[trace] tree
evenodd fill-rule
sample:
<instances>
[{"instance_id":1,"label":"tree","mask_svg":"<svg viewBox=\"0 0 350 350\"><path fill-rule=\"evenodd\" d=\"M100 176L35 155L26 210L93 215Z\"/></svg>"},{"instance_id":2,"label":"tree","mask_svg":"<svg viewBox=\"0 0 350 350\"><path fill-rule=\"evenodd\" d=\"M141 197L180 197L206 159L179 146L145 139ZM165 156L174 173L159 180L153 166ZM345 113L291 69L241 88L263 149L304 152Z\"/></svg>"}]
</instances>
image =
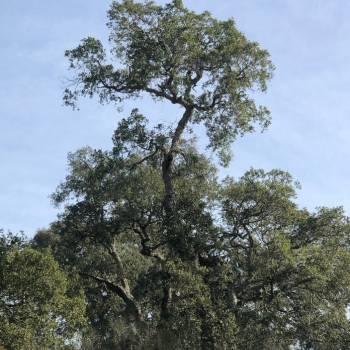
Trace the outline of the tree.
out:
<instances>
[{"instance_id":1,"label":"tree","mask_svg":"<svg viewBox=\"0 0 350 350\"><path fill-rule=\"evenodd\" d=\"M94 332L101 332L96 341L101 346L113 348L126 348L132 344L146 349L154 347L220 349L283 349L299 344L301 349L346 349L349 345L349 325L346 315L346 307L349 301L349 221L340 208L321 208L314 214L299 208L293 201L296 189L290 174L280 171L249 170L238 182L228 177L223 183L217 183L213 166L201 156L192 154L192 163L180 162L174 168L174 185L177 196L177 214L183 237L175 241L168 239L166 214L161 211L164 192L161 173L160 162L146 161L136 167L134 158L119 162L114 153L84 149L71 156L71 171L66 182L62 184L55 196L58 201L76 196L76 200L68 205L58 221L52 227L50 232L61 240L53 239L62 263L78 268L84 280ZM117 287L129 284L130 295L135 306L130 308Z\"/></svg>"},{"instance_id":2,"label":"tree","mask_svg":"<svg viewBox=\"0 0 350 350\"><path fill-rule=\"evenodd\" d=\"M129 118L122 122L115 135L115 155L122 159L125 153L131 158L135 158L135 166L141 167L146 160L158 160L161 165L161 177L164 188L163 200L157 203L157 213L166 214L161 219L167 227L160 240L153 246L149 244L149 238L144 229L137 228L142 247L140 253L166 263L154 252L165 244L172 250L181 254L190 255L187 235L181 230L179 213L181 198L176 202L174 184L174 168L186 147L182 138L186 128L193 124L204 123L209 139L209 147L218 152L223 163L227 164L229 157L228 146L237 136L253 130L255 121L267 127L269 120L269 113L265 107L257 107L249 92L254 88L264 91L273 69L267 52L256 43L249 41L236 29L233 20L217 21L209 13L197 14L185 8L181 1L174 1L162 7L151 2L139 3L125 1L113 3L109 12L111 55L119 59L120 66L115 67L108 62L106 53L100 41L93 38L84 39L78 47L65 53L76 73L71 89L66 89L65 103L74 105L78 96L92 96L97 94L101 102L119 102L125 98L135 97L145 93L150 94L154 99L168 101L181 107L184 111L175 129L166 131L161 124L154 130L147 131L145 118L135 109ZM123 279L119 285L112 287L132 312L135 320L140 320L140 308L136 305L128 284ZM171 290L164 284L161 311L162 317L167 317L168 302L171 297ZM118 265L120 258L111 242L108 249ZM202 208L195 208L202 218Z\"/></svg>"},{"instance_id":3,"label":"tree","mask_svg":"<svg viewBox=\"0 0 350 350\"><path fill-rule=\"evenodd\" d=\"M350 291L348 262L349 256L349 220L344 214L342 208L321 208L313 214L304 209L300 211L292 200L295 195L295 189L290 175L280 171L266 172L251 170L238 183L230 179L226 180L223 191L224 234L230 243L226 252L235 267L235 275L232 280L237 306L236 321L241 332L238 338L238 349L286 349L293 345L299 349L345 349L349 347L349 323L346 314Z\"/></svg>"},{"instance_id":4,"label":"tree","mask_svg":"<svg viewBox=\"0 0 350 350\"><path fill-rule=\"evenodd\" d=\"M127 0L113 3L108 14L109 19L111 55L119 60L121 67L115 67L107 61L106 53L100 41L91 37L84 39L78 47L65 53L71 64L71 68L78 72L73 81L74 89L67 89L64 100L73 106L78 96L92 96L97 94L101 102L116 102L145 93L160 101L165 100L182 107L184 112L176 127L167 138L167 144L150 144L145 140L141 140L149 153L163 152L162 171L166 194L164 203L166 210L170 211L174 195L172 185L172 166L183 132L188 125L203 123L206 127L211 149L219 152L222 161L226 164L229 157L228 147L237 135L252 131L254 121L266 126L269 122L269 113L265 107L257 107L249 92L255 89L265 91L267 81L271 76L273 68L267 52L259 47L257 43L249 41L236 29L233 20L221 21L215 19L207 12L199 14L190 11L183 6L182 1L176 0L162 7L150 2L140 3Z\"/></svg>"},{"instance_id":5,"label":"tree","mask_svg":"<svg viewBox=\"0 0 350 350\"><path fill-rule=\"evenodd\" d=\"M137 333L147 331L152 339L154 333L158 334L161 320L169 319L169 314L176 315L180 310L168 310L169 299L174 298L173 284L185 286L180 288L182 313L192 305L193 314L203 307L203 303L209 303L208 307L217 308L200 293L193 295L194 281L199 291L208 289L196 275L204 273L203 267L197 266L197 255L209 249L204 234L210 239L211 218L203 211L205 205L200 200L205 196L212 196L215 183L214 169L206 160L191 149L192 153L188 152L190 164L183 162L176 165L176 172L182 175L175 180L175 187L179 196L178 205L178 219L182 221L183 237L174 237L172 232L167 233L166 216L162 209L163 205L164 191L159 163L150 160L135 167L135 159L121 158L114 152L104 152L84 149L70 156L71 174L54 195L54 199L59 202L69 197L79 196L78 200L68 205L58 221L51 228L60 238L57 256L63 264L78 267L80 275L87 280L87 294L94 299L90 312L92 323L102 327L123 317L125 329L133 324ZM178 255L187 260L191 268L188 272L186 265L179 259ZM189 324L176 324L174 319L174 327L181 327L183 332ZM107 308L102 316L95 303ZM191 230L191 236L186 235ZM192 321L188 315L188 322ZM60 250L63 255L60 259Z\"/></svg>"},{"instance_id":6,"label":"tree","mask_svg":"<svg viewBox=\"0 0 350 350\"><path fill-rule=\"evenodd\" d=\"M0 275L1 279L0 286L0 343L6 350L29 349L74 349L84 325L84 300L81 295L76 295L70 291L67 277L61 270L49 251L40 252L33 249L21 238L15 235L10 234L1 236L0 243Z\"/></svg>"},{"instance_id":7,"label":"tree","mask_svg":"<svg viewBox=\"0 0 350 350\"><path fill-rule=\"evenodd\" d=\"M98 96L101 103L119 103L123 100L149 94L157 101L169 102L180 107L183 112L174 128L160 124L152 128L145 117L135 108L128 118L121 120L113 136L113 150L105 151L85 148L69 155L70 173L53 196L54 202L65 206L57 221L34 239L36 247L50 247L63 268L79 275L88 303L90 330L82 339L83 348L136 349L286 349L292 347L304 349L345 349L349 347L349 324L345 314L349 300L349 221L340 208L321 208L316 214L298 208L294 201L296 187L290 174L280 171L249 170L239 181L229 178L219 182L216 168L205 155L199 153L188 131L200 123L206 127L210 148L217 153L223 165L228 163L230 146L237 136L252 131L257 123L265 127L270 123L267 108L255 105L252 90L264 91L273 69L268 53L237 30L232 20L219 21L206 12L199 14L190 11L178 0L162 6L149 2L138 3L126 0L113 3L108 13L111 49L109 55L97 39L87 38L76 48L65 53L75 74L64 96L66 104L75 106L79 96Z\"/></svg>"}]
</instances>

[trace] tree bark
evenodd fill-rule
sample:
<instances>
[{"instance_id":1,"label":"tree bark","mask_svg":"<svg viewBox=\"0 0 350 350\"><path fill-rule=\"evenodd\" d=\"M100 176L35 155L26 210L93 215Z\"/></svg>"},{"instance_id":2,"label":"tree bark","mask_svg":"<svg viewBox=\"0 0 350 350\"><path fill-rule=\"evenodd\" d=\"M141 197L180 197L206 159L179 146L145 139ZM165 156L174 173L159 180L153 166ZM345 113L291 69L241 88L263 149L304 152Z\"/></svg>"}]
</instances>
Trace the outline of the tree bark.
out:
<instances>
[{"instance_id":1,"label":"tree bark","mask_svg":"<svg viewBox=\"0 0 350 350\"><path fill-rule=\"evenodd\" d=\"M100 283L105 285L108 289L117 295L123 300L125 304L129 314L133 320L133 321L140 322L142 321L142 315L141 310L139 306L134 299L129 290L125 290L122 286L117 285L106 279L98 276L96 276L81 272L80 274L81 276L90 278Z\"/></svg>"},{"instance_id":2,"label":"tree bark","mask_svg":"<svg viewBox=\"0 0 350 350\"><path fill-rule=\"evenodd\" d=\"M194 107L187 107L175 130L175 132L172 139L170 148L166 154L165 152L164 158L162 164L162 174L164 185L165 190L164 207L166 214L169 219L173 214L173 210L175 198L175 195L173 187L172 176L173 165L174 157L174 153L180 141L182 135L187 125L190 120L193 113Z\"/></svg>"}]
</instances>

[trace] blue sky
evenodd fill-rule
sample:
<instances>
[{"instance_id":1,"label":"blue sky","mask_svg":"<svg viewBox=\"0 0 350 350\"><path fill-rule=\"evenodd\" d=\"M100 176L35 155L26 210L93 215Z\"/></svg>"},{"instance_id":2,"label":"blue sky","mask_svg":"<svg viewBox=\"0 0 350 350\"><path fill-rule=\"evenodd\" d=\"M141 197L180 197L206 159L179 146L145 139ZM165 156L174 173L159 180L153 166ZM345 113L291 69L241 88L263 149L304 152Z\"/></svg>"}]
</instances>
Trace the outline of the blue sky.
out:
<instances>
[{"instance_id":1,"label":"blue sky","mask_svg":"<svg viewBox=\"0 0 350 350\"><path fill-rule=\"evenodd\" d=\"M238 141L233 147L235 157L229 169L224 172L237 177L251 167L268 169L279 168L290 171L303 185L298 198L300 205L312 209L317 206L343 206L350 214L350 138L350 102L349 93L350 71L350 1L292 0L234 0L199 1L183 0L187 6L198 11L208 10L220 18L234 17L239 29L268 49L277 68L267 93L259 99L272 111L272 125L264 134L254 133ZM80 0L41 1L4 0L0 14L0 171L0 227L16 231L22 230L31 235L54 220L57 212L51 205L49 196L67 173L66 153L86 145L105 148L111 146L110 138L119 119L126 114L131 105L127 105L124 113L120 114L111 106L99 106L96 101L80 101L80 111L74 111L62 106L62 93L65 78L69 77L66 60L63 55L65 49L72 48L84 37L92 35L104 40L107 35L105 14L110 1ZM168 105L154 107L147 99L138 103L141 111L161 119L168 113Z\"/></svg>"}]
</instances>

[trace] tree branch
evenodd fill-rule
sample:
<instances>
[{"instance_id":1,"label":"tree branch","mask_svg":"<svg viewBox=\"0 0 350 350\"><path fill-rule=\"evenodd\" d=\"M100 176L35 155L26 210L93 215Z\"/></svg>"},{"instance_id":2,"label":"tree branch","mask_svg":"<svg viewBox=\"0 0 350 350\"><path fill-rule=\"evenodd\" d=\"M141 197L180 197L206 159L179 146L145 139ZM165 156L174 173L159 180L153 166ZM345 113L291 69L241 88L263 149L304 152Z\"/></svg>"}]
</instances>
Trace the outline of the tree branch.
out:
<instances>
[{"instance_id":1,"label":"tree branch","mask_svg":"<svg viewBox=\"0 0 350 350\"><path fill-rule=\"evenodd\" d=\"M124 289L123 287L113 283L107 279L97 276L82 272L78 273L83 277L86 277L91 279L99 283L103 284L111 291L120 297L124 302L130 314L134 319L136 321L141 321L142 317L140 308L137 304L130 292Z\"/></svg>"}]
</instances>

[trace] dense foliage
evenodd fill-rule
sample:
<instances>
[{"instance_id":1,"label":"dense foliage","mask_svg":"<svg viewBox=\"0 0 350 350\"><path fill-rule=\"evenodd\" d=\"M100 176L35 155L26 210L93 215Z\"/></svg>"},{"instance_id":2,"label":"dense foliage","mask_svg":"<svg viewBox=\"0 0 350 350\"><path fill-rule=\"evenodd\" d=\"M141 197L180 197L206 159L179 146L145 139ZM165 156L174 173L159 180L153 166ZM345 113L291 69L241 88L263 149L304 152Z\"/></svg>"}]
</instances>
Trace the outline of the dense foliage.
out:
<instances>
[{"instance_id":1,"label":"dense foliage","mask_svg":"<svg viewBox=\"0 0 350 350\"><path fill-rule=\"evenodd\" d=\"M66 89L64 97L66 104L75 106L80 96L98 97L100 102L120 104L124 99L151 95L155 101L176 104L182 112L176 124L158 124L154 115L150 121L137 109L120 121L113 135L113 148L109 150L83 148L69 155L69 174L52 196L54 203L63 209L57 219L49 228L39 231L32 241L25 242L13 235L4 236L0 243L0 340L5 349L228 349L236 350L257 349L350 349L350 328L347 313L350 297L350 221L341 208L319 208L314 212L299 208L295 201L298 185L289 174L280 170L267 171L250 169L239 179L218 177L218 165L198 150L191 132L200 124L207 130L208 148L214 151L223 166L230 161L230 146L237 136L253 131L257 124L266 127L269 123L269 112L265 107L256 105L253 93L265 90L273 70L268 53L237 30L233 20L218 21L207 12L199 14L190 11L178 0L160 7L153 2L113 1L108 14L110 32L110 51L105 50L100 40L88 37L79 46L66 52L73 73L72 84Z\"/></svg>"},{"instance_id":2,"label":"dense foliage","mask_svg":"<svg viewBox=\"0 0 350 350\"><path fill-rule=\"evenodd\" d=\"M79 332L85 325L85 310L84 299L81 293L73 292L67 277L48 250L39 251L32 248L19 236L4 233L0 238L0 343L6 350L29 349L27 350L72 349L80 336Z\"/></svg>"}]
</instances>

